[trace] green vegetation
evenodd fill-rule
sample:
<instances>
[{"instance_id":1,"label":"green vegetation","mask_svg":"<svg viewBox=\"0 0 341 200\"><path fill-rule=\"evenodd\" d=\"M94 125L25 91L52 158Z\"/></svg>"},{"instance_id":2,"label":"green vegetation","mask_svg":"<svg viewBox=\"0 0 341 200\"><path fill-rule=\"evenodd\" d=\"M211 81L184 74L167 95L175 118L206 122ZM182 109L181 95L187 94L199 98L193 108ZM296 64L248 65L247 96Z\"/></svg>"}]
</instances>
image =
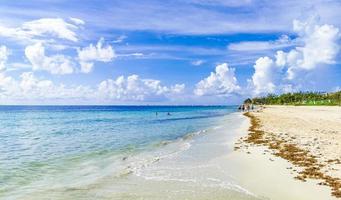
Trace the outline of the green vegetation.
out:
<instances>
[{"instance_id":1,"label":"green vegetation","mask_svg":"<svg viewBox=\"0 0 341 200\"><path fill-rule=\"evenodd\" d=\"M287 93L279 95L271 94L270 94L264 97L257 97L252 99L252 103L257 104L278 105L337 105L341 106L341 91L337 91L339 92L330 93L314 92L307 92ZM248 99L244 101L249 101L249 99Z\"/></svg>"}]
</instances>

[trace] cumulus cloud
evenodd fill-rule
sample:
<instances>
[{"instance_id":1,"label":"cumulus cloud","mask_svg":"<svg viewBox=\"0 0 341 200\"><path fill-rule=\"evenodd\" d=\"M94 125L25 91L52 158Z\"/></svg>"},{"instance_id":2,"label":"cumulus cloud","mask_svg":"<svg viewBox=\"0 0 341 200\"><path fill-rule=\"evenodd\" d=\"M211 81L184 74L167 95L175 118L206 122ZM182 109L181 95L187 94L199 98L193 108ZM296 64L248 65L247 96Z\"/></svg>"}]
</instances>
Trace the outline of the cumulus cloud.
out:
<instances>
[{"instance_id":1,"label":"cumulus cloud","mask_svg":"<svg viewBox=\"0 0 341 200\"><path fill-rule=\"evenodd\" d=\"M331 25L326 24L322 25L316 25L310 22L304 23L294 19L293 25L296 32L297 32L304 43L304 46L296 47L296 49L290 51L287 58L289 66L289 70L293 73L295 73L294 71L302 69L305 70L311 70L315 68L320 64L333 64L338 53L340 49L339 42L340 37L340 33L339 29ZM289 74L289 79L294 79L294 74Z\"/></svg>"},{"instance_id":2,"label":"cumulus cloud","mask_svg":"<svg viewBox=\"0 0 341 200\"><path fill-rule=\"evenodd\" d=\"M6 62L10 53L9 49L6 46L2 45L0 47L0 72L5 70L6 68Z\"/></svg>"},{"instance_id":3,"label":"cumulus cloud","mask_svg":"<svg viewBox=\"0 0 341 200\"><path fill-rule=\"evenodd\" d=\"M74 18L70 21L74 23L67 22L61 18L41 18L41 19L30 21L24 23L20 26L15 28L11 27L0 26L0 36L29 41L36 38L43 39L40 37L54 37L67 40L74 42L78 41L77 35L75 31L80 27L77 26L80 22L79 18L77 23Z\"/></svg>"},{"instance_id":4,"label":"cumulus cloud","mask_svg":"<svg viewBox=\"0 0 341 200\"><path fill-rule=\"evenodd\" d=\"M163 86L159 80L149 79L142 79L137 75L131 75L127 77L121 76L115 80L109 79L101 82L98 86L98 91L100 96L105 99L119 100L136 101L152 101L156 99L164 98L169 97L173 95L182 93L185 87L185 84L177 84L171 87Z\"/></svg>"},{"instance_id":5,"label":"cumulus cloud","mask_svg":"<svg viewBox=\"0 0 341 200\"><path fill-rule=\"evenodd\" d=\"M116 57L115 51L113 49L111 45L108 45L104 46L104 40L102 37L97 43L95 47L92 43L89 46L82 49L78 49L78 56L79 62L81 66L81 70L83 73L87 73L91 72L92 69L94 64L93 61L108 62L112 61L112 59Z\"/></svg>"},{"instance_id":6,"label":"cumulus cloud","mask_svg":"<svg viewBox=\"0 0 341 200\"><path fill-rule=\"evenodd\" d=\"M34 71L35 70L43 70L48 71L53 74L68 74L73 73L74 69L74 64L69 57L63 56L65 55L60 55L46 56L45 53L45 49L42 43L38 42L38 43L28 46L25 49L25 55L32 65Z\"/></svg>"},{"instance_id":7,"label":"cumulus cloud","mask_svg":"<svg viewBox=\"0 0 341 200\"><path fill-rule=\"evenodd\" d=\"M61 51L67 49L69 46L62 43L57 43L55 38L62 39L74 42L78 41L76 30L86 23L82 20L77 18L69 18L68 22L61 18L41 18L41 19L25 22L21 26L13 28L0 25L0 36L21 40L28 44L25 49L25 56L32 65L33 70L44 70L54 74L69 74L75 72L75 65L74 60L78 60L80 67L80 72L87 73L91 72L95 61L106 62L110 62L116 55L111 45L104 45L104 40L102 37L95 46L91 44L87 47L77 50L78 56L76 59L60 54L49 56L46 55L46 49ZM1 47L0 58L0 70L4 67L4 63L7 59L7 51L6 47Z\"/></svg>"},{"instance_id":8,"label":"cumulus cloud","mask_svg":"<svg viewBox=\"0 0 341 200\"><path fill-rule=\"evenodd\" d=\"M3 102L16 102L20 103L35 102L41 103L46 102L50 102L54 103L59 101L70 102L71 99L76 101L72 103L78 102L75 100L83 100L87 102L105 103L110 102L122 102L127 103L129 102L164 101L176 99L183 94L185 88L185 84L176 84L168 86L163 85L160 80L150 79L143 79L136 75L131 75L126 77L120 76L115 79L109 79L101 81L97 86L93 87L78 85L66 86L63 84L57 84L50 80L39 78L35 76L33 72L23 72L17 80L3 73L0 73L0 99Z\"/></svg>"},{"instance_id":9,"label":"cumulus cloud","mask_svg":"<svg viewBox=\"0 0 341 200\"><path fill-rule=\"evenodd\" d=\"M252 77L252 81L255 89L255 93L257 94L264 93L272 93L274 92L276 87L277 77L276 77L280 69L272 59L268 57L260 57L256 62L254 66L255 72Z\"/></svg>"},{"instance_id":10,"label":"cumulus cloud","mask_svg":"<svg viewBox=\"0 0 341 200\"><path fill-rule=\"evenodd\" d=\"M36 20L28 21L23 23L17 27L8 27L0 25L0 37L6 37L17 40L21 43L27 45L25 49L25 56L32 65L33 70L46 70L53 74L68 74L73 73L75 68L74 59L66 55L58 54L51 56L46 56L45 49L58 51L67 49L71 46L67 42L78 42L78 36L76 32L85 22L78 18L70 18L66 21L61 18L42 18ZM5 48L1 47L0 64L0 68L4 68L4 61L7 60L7 54L2 52L8 52ZM82 68L89 71L92 67L92 64L82 63Z\"/></svg>"},{"instance_id":11,"label":"cumulus cloud","mask_svg":"<svg viewBox=\"0 0 341 200\"><path fill-rule=\"evenodd\" d=\"M81 61L97 61L108 62L112 60L115 56L115 53L112 47L113 46L107 45L108 46L103 46L104 42L104 40L102 37L97 43L96 47L92 44L89 45L89 46L82 49L78 50L78 56Z\"/></svg>"},{"instance_id":12,"label":"cumulus cloud","mask_svg":"<svg viewBox=\"0 0 341 200\"><path fill-rule=\"evenodd\" d=\"M233 68L229 68L228 64L226 63L222 63L224 64L217 65L215 69L215 72L211 72L211 75L197 83L194 92L196 95L200 96L209 95L207 96L214 95L228 95L234 92L236 92L240 90L240 88L237 82L237 80L235 76L235 69Z\"/></svg>"},{"instance_id":13,"label":"cumulus cloud","mask_svg":"<svg viewBox=\"0 0 341 200\"><path fill-rule=\"evenodd\" d=\"M23 95L25 96L29 96L42 97L44 98L52 94L53 90L50 89L54 86L51 80L39 80L34 77L32 72L25 72L20 75L21 80L19 83L20 88Z\"/></svg>"},{"instance_id":14,"label":"cumulus cloud","mask_svg":"<svg viewBox=\"0 0 341 200\"><path fill-rule=\"evenodd\" d=\"M38 78L35 76L33 72L25 72L20 75L19 79L15 79L0 72L0 98L5 103L7 99L11 102L29 101L42 102L56 102L64 100L88 100L88 101L101 103L108 102L132 102L155 101L163 101L175 98L178 95L182 95L185 88L185 84L177 84L169 86L162 85L160 80L148 79L143 79L136 75L131 75L126 77L120 76L116 79L108 79L101 82L95 87L88 87L80 85L66 86L62 84L56 84L50 80Z\"/></svg>"},{"instance_id":15,"label":"cumulus cloud","mask_svg":"<svg viewBox=\"0 0 341 200\"><path fill-rule=\"evenodd\" d=\"M90 98L94 91L90 88L82 86L67 87L62 84L56 84L49 80L44 79L40 79L34 76L33 72L25 72L20 75L18 80L14 79L10 76L6 76L4 73L0 73L0 98L4 101L8 100L11 102L23 101L27 104L27 101L36 100L40 102L47 100L52 100L56 101L62 99L73 99L77 98L81 99Z\"/></svg>"},{"instance_id":16,"label":"cumulus cloud","mask_svg":"<svg viewBox=\"0 0 341 200\"><path fill-rule=\"evenodd\" d=\"M16 83L14 79L11 77L5 75L5 73L1 72L0 75L0 97L13 97L13 94L17 89L18 88Z\"/></svg>"},{"instance_id":17,"label":"cumulus cloud","mask_svg":"<svg viewBox=\"0 0 341 200\"><path fill-rule=\"evenodd\" d=\"M282 51L277 51L275 56L276 60L276 65L280 67L284 67L286 64L286 53L285 53Z\"/></svg>"},{"instance_id":18,"label":"cumulus cloud","mask_svg":"<svg viewBox=\"0 0 341 200\"><path fill-rule=\"evenodd\" d=\"M179 94L183 93L185 88L185 84L176 84L170 87L170 93L173 94Z\"/></svg>"},{"instance_id":19,"label":"cumulus cloud","mask_svg":"<svg viewBox=\"0 0 341 200\"><path fill-rule=\"evenodd\" d=\"M287 52L281 51L277 51L274 56L274 60L268 57L259 58L254 66L255 72L250 81L256 95L269 93L279 91L285 92L294 91L301 85L306 82L305 77L306 73L311 72L326 65L335 63L335 61L340 49L340 33L339 29L331 25L326 24L322 25L318 25L315 21L302 22L294 19L293 24L293 30L297 33L298 37L296 39L299 45Z\"/></svg>"},{"instance_id":20,"label":"cumulus cloud","mask_svg":"<svg viewBox=\"0 0 341 200\"><path fill-rule=\"evenodd\" d=\"M71 99L78 98L83 99L91 97L92 89L82 86L66 87L62 84L56 84L49 80L42 80L35 77L32 72L25 72L20 75L21 80L17 83L20 87L20 96L29 99L57 99L64 98Z\"/></svg>"}]
</instances>

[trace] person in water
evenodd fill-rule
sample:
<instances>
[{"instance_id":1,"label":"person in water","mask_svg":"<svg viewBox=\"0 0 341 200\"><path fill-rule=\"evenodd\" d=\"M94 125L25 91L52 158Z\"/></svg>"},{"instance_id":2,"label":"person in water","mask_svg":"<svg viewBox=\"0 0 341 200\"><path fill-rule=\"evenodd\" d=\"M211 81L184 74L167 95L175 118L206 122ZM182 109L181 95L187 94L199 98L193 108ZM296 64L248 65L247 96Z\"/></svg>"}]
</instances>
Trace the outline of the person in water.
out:
<instances>
[{"instance_id":1,"label":"person in water","mask_svg":"<svg viewBox=\"0 0 341 200\"><path fill-rule=\"evenodd\" d=\"M168 111L167 115L170 116L171 115Z\"/></svg>"}]
</instances>

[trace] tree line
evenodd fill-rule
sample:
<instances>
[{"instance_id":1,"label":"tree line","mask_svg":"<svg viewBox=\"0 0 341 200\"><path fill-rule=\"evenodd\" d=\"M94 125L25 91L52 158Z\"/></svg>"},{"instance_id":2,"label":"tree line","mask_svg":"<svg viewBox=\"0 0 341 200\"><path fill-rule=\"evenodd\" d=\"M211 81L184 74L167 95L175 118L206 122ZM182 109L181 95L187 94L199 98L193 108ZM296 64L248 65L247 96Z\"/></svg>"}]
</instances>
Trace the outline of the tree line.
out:
<instances>
[{"instance_id":1,"label":"tree line","mask_svg":"<svg viewBox=\"0 0 341 200\"><path fill-rule=\"evenodd\" d=\"M250 98L245 100L244 103L251 103L261 105L265 105L263 104L270 105L341 105L341 91L337 91L339 92L326 93L322 92L306 92L286 93L278 95L274 94L269 94L266 96L261 97L257 97L250 99Z\"/></svg>"}]
</instances>

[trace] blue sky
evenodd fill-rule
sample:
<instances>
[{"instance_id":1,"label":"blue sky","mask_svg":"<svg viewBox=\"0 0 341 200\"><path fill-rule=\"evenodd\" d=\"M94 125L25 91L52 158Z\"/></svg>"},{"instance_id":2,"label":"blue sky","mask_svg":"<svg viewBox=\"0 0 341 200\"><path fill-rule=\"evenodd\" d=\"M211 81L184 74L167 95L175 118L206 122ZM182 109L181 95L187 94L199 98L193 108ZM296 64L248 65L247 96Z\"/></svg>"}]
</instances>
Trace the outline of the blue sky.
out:
<instances>
[{"instance_id":1,"label":"blue sky","mask_svg":"<svg viewBox=\"0 0 341 200\"><path fill-rule=\"evenodd\" d=\"M228 0L133 1L48 0L15 1L3 0L0 6L0 96L2 104L235 104L248 97L277 93L311 90L316 91L334 91L341 88L340 46L341 2L330 0L293 1L243 0L236 1Z\"/></svg>"}]
</instances>

